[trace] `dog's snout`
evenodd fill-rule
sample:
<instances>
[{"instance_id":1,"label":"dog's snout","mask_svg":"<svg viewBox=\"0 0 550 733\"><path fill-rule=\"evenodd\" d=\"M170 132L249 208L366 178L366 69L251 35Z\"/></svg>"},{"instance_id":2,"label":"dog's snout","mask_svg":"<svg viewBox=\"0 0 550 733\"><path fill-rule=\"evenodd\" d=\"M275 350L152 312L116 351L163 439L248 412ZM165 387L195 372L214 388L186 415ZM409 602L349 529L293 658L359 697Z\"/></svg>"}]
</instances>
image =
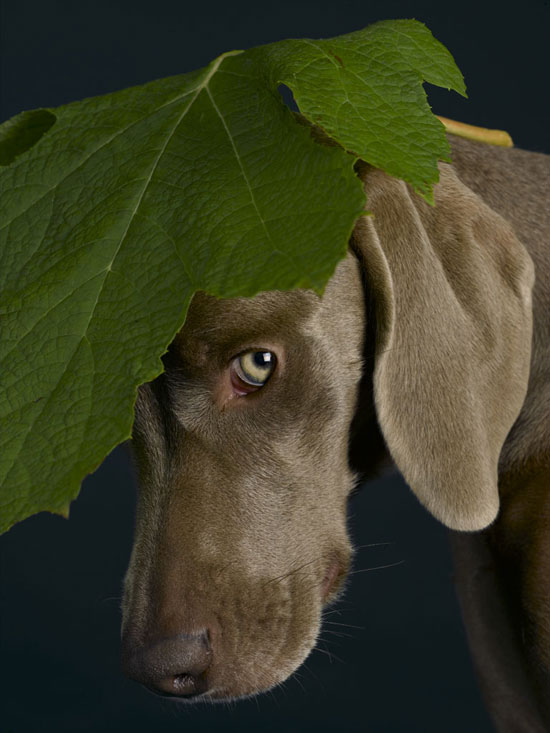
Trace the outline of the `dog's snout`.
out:
<instances>
[{"instance_id":1,"label":"dog's snout","mask_svg":"<svg viewBox=\"0 0 550 733\"><path fill-rule=\"evenodd\" d=\"M182 633L132 650L128 641L123 640L123 666L126 675L158 694L186 698L193 698L208 691L208 669L212 663L213 651L208 630L204 629L193 633Z\"/></svg>"}]
</instances>

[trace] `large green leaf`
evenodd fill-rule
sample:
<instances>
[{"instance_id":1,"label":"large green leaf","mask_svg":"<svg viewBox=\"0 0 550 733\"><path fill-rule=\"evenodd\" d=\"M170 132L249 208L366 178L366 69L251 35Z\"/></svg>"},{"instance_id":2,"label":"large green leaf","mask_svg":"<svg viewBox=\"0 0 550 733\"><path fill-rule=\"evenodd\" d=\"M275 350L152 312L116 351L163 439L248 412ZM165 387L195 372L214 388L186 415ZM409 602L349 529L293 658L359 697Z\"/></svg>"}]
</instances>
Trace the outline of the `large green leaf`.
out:
<instances>
[{"instance_id":1,"label":"large green leaf","mask_svg":"<svg viewBox=\"0 0 550 733\"><path fill-rule=\"evenodd\" d=\"M130 436L136 387L163 371L160 357L184 321L190 298L199 289L223 297L250 295L262 290L308 287L321 291L344 253L356 218L364 212L365 196L352 168L358 156L410 182L429 199L437 174L436 159L449 156L442 126L430 112L422 86L423 79L463 92L462 79L449 53L416 21L388 21L329 41L289 40L252 49L225 53L204 69L50 110L27 111L0 126L0 290L2 396L0 412L3 445L0 466L0 531L40 509L66 514L83 478L98 466L112 448ZM319 145L283 103L276 88L282 82L292 89L302 115L341 145Z\"/></svg>"}]
</instances>

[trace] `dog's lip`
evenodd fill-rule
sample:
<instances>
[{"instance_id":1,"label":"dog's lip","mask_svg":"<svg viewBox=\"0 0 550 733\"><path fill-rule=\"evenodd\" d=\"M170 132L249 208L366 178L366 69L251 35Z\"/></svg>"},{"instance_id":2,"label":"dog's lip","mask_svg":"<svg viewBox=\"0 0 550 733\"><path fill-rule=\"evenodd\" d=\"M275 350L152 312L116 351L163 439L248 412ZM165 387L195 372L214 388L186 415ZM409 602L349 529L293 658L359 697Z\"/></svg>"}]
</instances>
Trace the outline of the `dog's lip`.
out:
<instances>
[{"instance_id":1,"label":"dog's lip","mask_svg":"<svg viewBox=\"0 0 550 733\"><path fill-rule=\"evenodd\" d=\"M322 591L322 597L324 601L327 598L334 587L337 581L343 572L344 568L340 561L335 559L328 566L323 580Z\"/></svg>"}]
</instances>

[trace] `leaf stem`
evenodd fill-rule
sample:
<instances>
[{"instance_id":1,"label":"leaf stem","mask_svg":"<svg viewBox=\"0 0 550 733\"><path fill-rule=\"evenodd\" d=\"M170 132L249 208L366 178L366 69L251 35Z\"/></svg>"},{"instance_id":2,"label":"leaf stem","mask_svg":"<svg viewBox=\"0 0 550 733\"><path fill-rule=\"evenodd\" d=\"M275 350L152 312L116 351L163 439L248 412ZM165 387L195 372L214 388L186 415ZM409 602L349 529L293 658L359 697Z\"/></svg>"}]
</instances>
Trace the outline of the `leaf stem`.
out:
<instances>
[{"instance_id":1,"label":"leaf stem","mask_svg":"<svg viewBox=\"0 0 550 733\"><path fill-rule=\"evenodd\" d=\"M443 124L447 132L458 136L494 145L506 147L513 147L513 142L509 133L503 130L482 128L465 123L453 120L437 115L437 117Z\"/></svg>"}]
</instances>

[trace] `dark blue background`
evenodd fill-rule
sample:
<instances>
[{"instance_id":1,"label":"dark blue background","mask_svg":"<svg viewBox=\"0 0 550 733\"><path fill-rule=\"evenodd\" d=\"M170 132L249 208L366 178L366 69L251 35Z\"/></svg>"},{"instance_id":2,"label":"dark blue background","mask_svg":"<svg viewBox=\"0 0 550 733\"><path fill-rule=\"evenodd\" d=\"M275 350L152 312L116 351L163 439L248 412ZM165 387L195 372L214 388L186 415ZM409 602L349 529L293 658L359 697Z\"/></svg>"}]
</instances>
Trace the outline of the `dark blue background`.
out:
<instances>
[{"instance_id":1,"label":"dark blue background","mask_svg":"<svg viewBox=\"0 0 550 733\"><path fill-rule=\"evenodd\" d=\"M43 513L16 526L0 539L1 698L0 727L8 733L90 731L336 731L483 733L492 730L474 680L452 585L452 573L445 529L421 507L398 476L367 484L350 503L350 528L356 544L392 543L361 549L345 599L336 605L330 620L363 628L326 627L319 648L283 687L253 700L230 705L182 707L156 697L121 676L118 661L121 582L131 547L135 482L126 447L120 446L85 483L68 521ZM379 19L411 16L423 21L452 52L467 81L469 100L428 86L434 112L479 125L507 129L519 147L550 153L548 94L550 3L544 0L505 5L499 2L406 2L402 0L317 2L194 2L97 0L90 2L4 0L2 11L2 120L26 108L49 107L201 67L221 52L291 37L327 37L355 30ZM402 564L386 569L363 571L402 560ZM334 629L350 636L335 636Z\"/></svg>"}]
</instances>

